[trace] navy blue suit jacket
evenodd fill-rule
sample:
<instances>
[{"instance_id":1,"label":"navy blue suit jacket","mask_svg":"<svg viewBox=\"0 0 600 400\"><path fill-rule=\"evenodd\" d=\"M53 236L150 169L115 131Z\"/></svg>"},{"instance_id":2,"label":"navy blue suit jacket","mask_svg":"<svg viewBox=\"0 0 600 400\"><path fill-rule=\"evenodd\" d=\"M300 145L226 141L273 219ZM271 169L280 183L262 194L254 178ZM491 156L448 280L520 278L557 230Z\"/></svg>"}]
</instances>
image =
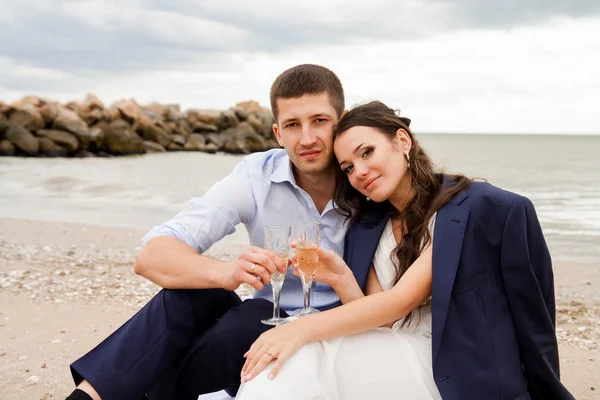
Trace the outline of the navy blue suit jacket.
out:
<instances>
[{"instance_id":1,"label":"navy blue suit jacket","mask_svg":"<svg viewBox=\"0 0 600 400\"><path fill-rule=\"evenodd\" d=\"M532 203L525 197L499 189L487 183L474 182L469 188L459 193L437 212L433 241L432 338L433 375L443 399L477 400L506 399L525 400L574 399L559 380L559 361L555 329L555 304L553 275L550 256ZM363 288L380 237L390 214L384 206L380 210L368 213L350 228L346 242L346 260Z\"/></svg>"}]
</instances>

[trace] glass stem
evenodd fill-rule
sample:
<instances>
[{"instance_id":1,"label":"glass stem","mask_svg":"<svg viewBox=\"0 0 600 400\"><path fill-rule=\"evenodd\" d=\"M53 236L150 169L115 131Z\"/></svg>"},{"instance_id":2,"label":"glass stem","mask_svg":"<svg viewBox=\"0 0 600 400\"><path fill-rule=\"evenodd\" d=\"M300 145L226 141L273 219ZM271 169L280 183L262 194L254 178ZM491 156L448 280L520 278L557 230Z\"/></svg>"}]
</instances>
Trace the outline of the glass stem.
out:
<instances>
[{"instance_id":1,"label":"glass stem","mask_svg":"<svg viewBox=\"0 0 600 400\"><path fill-rule=\"evenodd\" d=\"M308 277L304 274L301 274L301 278L303 287L303 294L304 310L308 310L310 307L310 298L312 283L312 276Z\"/></svg>"},{"instance_id":2,"label":"glass stem","mask_svg":"<svg viewBox=\"0 0 600 400\"><path fill-rule=\"evenodd\" d=\"M280 299L282 284L284 282L278 281L272 281L271 280L274 303L273 318L276 319L280 318Z\"/></svg>"}]
</instances>

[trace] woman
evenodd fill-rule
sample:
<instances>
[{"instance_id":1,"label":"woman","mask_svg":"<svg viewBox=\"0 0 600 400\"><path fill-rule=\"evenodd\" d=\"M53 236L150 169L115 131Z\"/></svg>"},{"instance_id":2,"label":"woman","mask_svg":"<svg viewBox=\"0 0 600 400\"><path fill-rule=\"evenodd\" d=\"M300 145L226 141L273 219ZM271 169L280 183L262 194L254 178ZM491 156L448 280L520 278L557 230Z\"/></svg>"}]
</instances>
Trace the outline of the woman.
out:
<instances>
[{"instance_id":1,"label":"woman","mask_svg":"<svg viewBox=\"0 0 600 400\"><path fill-rule=\"evenodd\" d=\"M334 133L334 150L342 171L336 189L335 202L352 220L353 224L347 236L347 264L332 252L320 252L322 266L315 279L329 284L335 289L344 306L297 320L264 333L249 350L242 374L243 385L238 397L242 399L293 398L353 399L376 398L438 399L572 399L559 380L557 343L554 331L554 291L550 258L531 201L481 182L473 182L462 176L450 176L434 173L432 163L409 129L409 122L378 101L354 108L341 119ZM368 275L366 287L360 289L354 276Z\"/></svg>"}]
</instances>

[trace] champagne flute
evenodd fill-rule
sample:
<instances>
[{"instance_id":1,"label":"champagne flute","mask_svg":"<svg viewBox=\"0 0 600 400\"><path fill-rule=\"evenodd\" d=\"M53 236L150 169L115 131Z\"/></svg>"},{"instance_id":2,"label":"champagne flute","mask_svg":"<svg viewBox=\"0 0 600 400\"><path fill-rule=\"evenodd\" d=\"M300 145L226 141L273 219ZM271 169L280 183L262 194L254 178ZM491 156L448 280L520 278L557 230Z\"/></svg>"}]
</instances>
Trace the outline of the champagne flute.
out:
<instances>
[{"instance_id":1,"label":"champagne flute","mask_svg":"<svg viewBox=\"0 0 600 400\"><path fill-rule=\"evenodd\" d=\"M265 227L265 248L273 252L284 261L287 266L290 246L291 227L287 226L271 225ZM273 317L269 319L260 321L263 323L269 325L278 325L287 321L286 319L280 317L280 297L281 291L286 274L276 271L271 276L271 284L273 293L274 305Z\"/></svg>"},{"instance_id":2,"label":"champagne flute","mask_svg":"<svg viewBox=\"0 0 600 400\"><path fill-rule=\"evenodd\" d=\"M295 222L296 258L303 288L304 308L295 311L295 315L302 316L316 313L320 311L310 307L310 299L313 277L318 265L318 258L317 249L320 245L321 233L321 221L316 219L309 219L305 220L299 220Z\"/></svg>"}]
</instances>

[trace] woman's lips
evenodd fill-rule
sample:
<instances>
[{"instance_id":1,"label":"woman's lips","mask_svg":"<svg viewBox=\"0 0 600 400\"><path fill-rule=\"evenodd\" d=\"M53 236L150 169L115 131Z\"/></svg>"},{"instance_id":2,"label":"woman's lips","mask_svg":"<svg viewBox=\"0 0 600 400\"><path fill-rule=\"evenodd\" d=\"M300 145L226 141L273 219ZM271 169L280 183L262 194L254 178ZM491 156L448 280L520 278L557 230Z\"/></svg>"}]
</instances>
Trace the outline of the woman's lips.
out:
<instances>
[{"instance_id":1,"label":"woman's lips","mask_svg":"<svg viewBox=\"0 0 600 400\"><path fill-rule=\"evenodd\" d=\"M367 190L370 188L373 183L379 179L379 175L378 177L371 178L366 184L364 188Z\"/></svg>"}]
</instances>

